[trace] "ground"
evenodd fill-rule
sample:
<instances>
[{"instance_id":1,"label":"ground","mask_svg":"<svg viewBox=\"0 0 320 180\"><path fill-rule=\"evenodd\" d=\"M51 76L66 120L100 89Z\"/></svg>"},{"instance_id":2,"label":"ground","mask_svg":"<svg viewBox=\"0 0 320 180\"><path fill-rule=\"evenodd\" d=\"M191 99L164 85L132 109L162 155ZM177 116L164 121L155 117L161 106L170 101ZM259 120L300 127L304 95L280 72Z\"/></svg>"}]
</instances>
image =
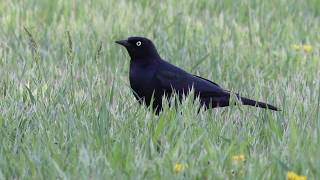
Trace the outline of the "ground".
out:
<instances>
[{"instance_id":1,"label":"ground","mask_svg":"<svg viewBox=\"0 0 320 180\"><path fill-rule=\"evenodd\" d=\"M201 179L283 179L287 177L296 177L292 173L312 179L319 179L320 175L320 104L320 50L320 0L274 0L268 1L248 0L236 1L174 0L167 2L161 1L87 0L43 0L5 1L0 2L0 179ZM224 87L247 97L269 102L281 108L280 113L244 106L236 106L199 112L189 96L178 108L166 106L159 116L154 115L150 110L138 104L130 90L128 76L129 58L125 50L113 42L134 35L146 36L154 41L162 57L188 71L214 81Z\"/></svg>"}]
</instances>

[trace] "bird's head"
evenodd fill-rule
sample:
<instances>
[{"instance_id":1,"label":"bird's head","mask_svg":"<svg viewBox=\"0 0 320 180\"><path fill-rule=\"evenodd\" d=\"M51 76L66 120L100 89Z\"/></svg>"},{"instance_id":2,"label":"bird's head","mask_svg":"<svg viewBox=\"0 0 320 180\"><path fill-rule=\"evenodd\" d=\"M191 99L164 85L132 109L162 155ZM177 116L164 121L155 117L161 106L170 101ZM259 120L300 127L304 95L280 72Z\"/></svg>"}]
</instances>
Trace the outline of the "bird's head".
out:
<instances>
[{"instance_id":1,"label":"bird's head","mask_svg":"<svg viewBox=\"0 0 320 180\"><path fill-rule=\"evenodd\" d=\"M152 41L146 38L142 37L129 37L129 38L125 40L120 40L115 42L123 46L127 49L128 53L131 58L131 60L149 60L153 59L160 58L160 57Z\"/></svg>"}]
</instances>

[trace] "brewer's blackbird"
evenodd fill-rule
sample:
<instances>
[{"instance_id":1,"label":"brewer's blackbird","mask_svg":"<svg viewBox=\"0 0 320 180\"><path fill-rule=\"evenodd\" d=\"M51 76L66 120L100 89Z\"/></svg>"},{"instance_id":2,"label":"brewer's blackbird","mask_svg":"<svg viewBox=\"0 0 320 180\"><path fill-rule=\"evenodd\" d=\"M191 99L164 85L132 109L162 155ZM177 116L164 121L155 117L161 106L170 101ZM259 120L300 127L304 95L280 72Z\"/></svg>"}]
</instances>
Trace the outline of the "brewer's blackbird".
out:
<instances>
[{"instance_id":1,"label":"brewer's blackbird","mask_svg":"<svg viewBox=\"0 0 320 180\"><path fill-rule=\"evenodd\" d=\"M222 107L229 106L230 92L222 88L217 84L209 80L189 73L177 67L162 59L152 41L143 37L129 37L128 39L116 41L120 45L124 46L127 50L131 59L130 64L130 70L129 75L130 85L133 91L135 97L139 102L148 106L152 105L157 114L162 110L162 100L163 96L170 97L175 93L181 98L184 95L186 95L193 89L195 97L199 98L201 106L208 108ZM278 108L272 105L242 97L238 94L234 94L243 105L248 105L278 111Z\"/></svg>"}]
</instances>

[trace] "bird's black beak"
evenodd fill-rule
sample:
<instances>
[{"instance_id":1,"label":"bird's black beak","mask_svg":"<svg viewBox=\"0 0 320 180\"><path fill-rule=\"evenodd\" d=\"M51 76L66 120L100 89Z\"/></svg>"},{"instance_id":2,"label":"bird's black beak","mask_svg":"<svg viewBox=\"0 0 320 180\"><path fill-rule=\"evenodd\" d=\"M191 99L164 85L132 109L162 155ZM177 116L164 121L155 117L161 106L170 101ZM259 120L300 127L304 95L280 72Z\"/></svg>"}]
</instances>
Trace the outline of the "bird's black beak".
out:
<instances>
[{"instance_id":1,"label":"bird's black beak","mask_svg":"<svg viewBox=\"0 0 320 180\"><path fill-rule=\"evenodd\" d=\"M125 47L128 47L130 45L128 41L126 40L117 40L119 41L115 41L115 43L119 44Z\"/></svg>"}]
</instances>

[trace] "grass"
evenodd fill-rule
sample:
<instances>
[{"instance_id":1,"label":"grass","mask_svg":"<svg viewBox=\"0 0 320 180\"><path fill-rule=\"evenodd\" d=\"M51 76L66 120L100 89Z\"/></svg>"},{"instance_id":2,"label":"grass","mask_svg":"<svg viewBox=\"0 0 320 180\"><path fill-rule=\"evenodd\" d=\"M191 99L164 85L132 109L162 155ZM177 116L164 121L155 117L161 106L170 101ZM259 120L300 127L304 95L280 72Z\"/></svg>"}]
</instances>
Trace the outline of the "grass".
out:
<instances>
[{"instance_id":1,"label":"grass","mask_svg":"<svg viewBox=\"0 0 320 180\"><path fill-rule=\"evenodd\" d=\"M319 179L320 175L320 109L320 53L320 1L276 0L266 1L250 0L236 1L174 0L169 2L109 0L86 1L82 0L63 1L63 0L0 1L0 179L211 179L285 179L288 171L293 171L310 179ZM138 105L130 90L128 79L129 58L125 50L113 42L133 35L141 35L153 39L163 58L193 73L213 80L224 87L248 97L266 101L281 107L282 112L274 112L242 106L223 108L197 113L197 108L189 98L176 110L167 106L160 116L155 116L146 108ZM313 48L311 52L293 49L292 44L310 44ZM245 161L236 162L231 158L236 155L244 155ZM174 167L178 164L181 171L175 172Z\"/></svg>"}]
</instances>

